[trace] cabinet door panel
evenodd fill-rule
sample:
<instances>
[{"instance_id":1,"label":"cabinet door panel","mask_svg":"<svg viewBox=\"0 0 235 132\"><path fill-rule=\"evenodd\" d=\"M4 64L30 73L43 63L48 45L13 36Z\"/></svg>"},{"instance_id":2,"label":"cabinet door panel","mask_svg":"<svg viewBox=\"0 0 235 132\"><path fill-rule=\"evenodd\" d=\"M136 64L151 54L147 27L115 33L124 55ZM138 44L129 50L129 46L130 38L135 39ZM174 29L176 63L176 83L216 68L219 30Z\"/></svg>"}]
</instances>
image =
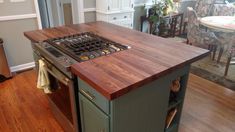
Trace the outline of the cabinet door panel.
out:
<instances>
[{"instance_id":1,"label":"cabinet door panel","mask_svg":"<svg viewBox=\"0 0 235 132\"><path fill-rule=\"evenodd\" d=\"M109 117L105 114L92 103L81 94L79 93L80 110L81 116L82 131L85 132L109 132Z\"/></svg>"},{"instance_id":2,"label":"cabinet door panel","mask_svg":"<svg viewBox=\"0 0 235 132\"><path fill-rule=\"evenodd\" d=\"M121 24L122 26L132 29L133 27L132 28L132 24L131 20L126 20L128 21L122 21Z\"/></svg>"},{"instance_id":3,"label":"cabinet door panel","mask_svg":"<svg viewBox=\"0 0 235 132\"><path fill-rule=\"evenodd\" d=\"M120 9L120 0L109 0L109 11L119 11Z\"/></svg>"},{"instance_id":4,"label":"cabinet door panel","mask_svg":"<svg viewBox=\"0 0 235 132\"><path fill-rule=\"evenodd\" d=\"M122 0L121 3L121 9L124 10L129 10L133 8L133 4L132 0Z\"/></svg>"}]
</instances>

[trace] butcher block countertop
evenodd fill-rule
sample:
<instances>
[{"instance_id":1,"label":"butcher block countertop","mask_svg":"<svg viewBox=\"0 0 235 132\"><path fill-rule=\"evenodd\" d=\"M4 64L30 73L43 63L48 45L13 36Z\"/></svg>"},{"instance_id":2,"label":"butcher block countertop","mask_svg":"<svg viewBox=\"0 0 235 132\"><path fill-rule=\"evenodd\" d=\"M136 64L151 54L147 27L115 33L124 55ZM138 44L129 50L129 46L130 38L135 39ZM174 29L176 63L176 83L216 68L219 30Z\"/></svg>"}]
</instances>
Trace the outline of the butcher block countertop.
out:
<instances>
[{"instance_id":1,"label":"butcher block countertop","mask_svg":"<svg viewBox=\"0 0 235 132\"><path fill-rule=\"evenodd\" d=\"M88 61L72 65L72 72L78 76L83 80L89 84L109 100L112 100L121 96L135 89L174 71L192 63L208 55L208 50L206 50L170 40L152 35L110 24L103 22L95 22L91 23L88 23L76 25L72 25L53 28L49 29L30 31L23 34L33 42L37 42L45 40L49 38L53 38L78 33L90 31L97 33L97 34L114 41L126 45L131 46L131 49L126 50L119 52L114 53L106 56L99 57Z\"/></svg>"}]
</instances>

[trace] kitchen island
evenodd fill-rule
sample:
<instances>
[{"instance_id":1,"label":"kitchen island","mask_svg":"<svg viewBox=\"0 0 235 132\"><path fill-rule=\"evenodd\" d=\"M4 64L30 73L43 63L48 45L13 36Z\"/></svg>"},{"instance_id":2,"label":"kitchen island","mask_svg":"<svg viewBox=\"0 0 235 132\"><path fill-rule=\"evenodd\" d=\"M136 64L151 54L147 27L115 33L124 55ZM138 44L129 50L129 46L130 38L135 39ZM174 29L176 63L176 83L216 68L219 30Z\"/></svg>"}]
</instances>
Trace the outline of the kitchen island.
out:
<instances>
[{"instance_id":1,"label":"kitchen island","mask_svg":"<svg viewBox=\"0 0 235 132\"><path fill-rule=\"evenodd\" d=\"M51 38L62 37L68 35L85 32L93 32L98 35L109 39L118 43L130 46L130 49L78 63L73 64L71 67L72 74L76 75L78 84L74 91L80 91L75 93L76 97L75 102L78 109L81 128L85 132L162 132L166 131L173 132L178 131L181 114L190 66L190 64L206 56L209 52L206 50L176 42L159 37L143 33L103 22L84 23L82 24L65 26L48 29L26 32L25 36L30 39L34 44ZM178 89L174 90L175 83Z\"/></svg>"}]
</instances>

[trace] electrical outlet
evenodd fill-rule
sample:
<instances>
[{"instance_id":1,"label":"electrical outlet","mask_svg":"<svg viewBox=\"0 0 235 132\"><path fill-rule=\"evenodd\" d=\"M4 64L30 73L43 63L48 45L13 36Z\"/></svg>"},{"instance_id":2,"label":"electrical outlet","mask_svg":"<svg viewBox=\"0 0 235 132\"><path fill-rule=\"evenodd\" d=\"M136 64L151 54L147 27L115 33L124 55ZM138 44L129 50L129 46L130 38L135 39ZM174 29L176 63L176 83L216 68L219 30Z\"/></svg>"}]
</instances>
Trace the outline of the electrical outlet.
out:
<instances>
[{"instance_id":1,"label":"electrical outlet","mask_svg":"<svg viewBox=\"0 0 235 132\"><path fill-rule=\"evenodd\" d=\"M4 3L4 0L0 0L0 3Z\"/></svg>"},{"instance_id":2,"label":"electrical outlet","mask_svg":"<svg viewBox=\"0 0 235 132\"><path fill-rule=\"evenodd\" d=\"M23 2L27 0L25 0L10 0L10 2Z\"/></svg>"}]
</instances>

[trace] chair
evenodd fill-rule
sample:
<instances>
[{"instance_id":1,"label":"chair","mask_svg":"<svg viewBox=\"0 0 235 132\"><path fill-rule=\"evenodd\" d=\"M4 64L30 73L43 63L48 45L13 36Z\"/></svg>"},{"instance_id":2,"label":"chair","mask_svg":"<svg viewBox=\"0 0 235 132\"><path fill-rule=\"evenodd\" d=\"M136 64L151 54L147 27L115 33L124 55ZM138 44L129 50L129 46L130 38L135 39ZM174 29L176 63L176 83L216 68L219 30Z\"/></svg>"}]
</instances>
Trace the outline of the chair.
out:
<instances>
[{"instance_id":1,"label":"chair","mask_svg":"<svg viewBox=\"0 0 235 132\"><path fill-rule=\"evenodd\" d=\"M219 42L220 49L217 61L219 64L223 51L224 53L224 49L226 48L226 52L227 60L225 69L224 76L227 76L229 67L231 63L232 58L234 58L235 56L235 34L234 32L230 33L226 33L218 32L220 33L216 33L217 35L215 36L218 36L220 43Z\"/></svg>"},{"instance_id":2,"label":"chair","mask_svg":"<svg viewBox=\"0 0 235 132\"><path fill-rule=\"evenodd\" d=\"M183 1L181 0L180 5L178 9L178 12L184 13L184 17L183 28L183 32L181 33L186 33L186 28L188 20L186 13L187 15L187 7L193 7L194 9L196 2L197 1Z\"/></svg>"},{"instance_id":3,"label":"chair","mask_svg":"<svg viewBox=\"0 0 235 132\"><path fill-rule=\"evenodd\" d=\"M235 7L231 4L225 4L227 3L221 4L219 4L215 1L217 0L197 0L196 3L195 8L194 8L197 13L197 14L199 17L214 16L233 16L235 13Z\"/></svg>"},{"instance_id":4,"label":"chair","mask_svg":"<svg viewBox=\"0 0 235 132\"><path fill-rule=\"evenodd\" d=\"M228 50L227 54L228 52L227 56L228 54L228 57L225 70L224 76L227 76L229 67L231 63L232 58L235 57L235 45L234 45ZM234 64L233 62L232 64Z\"/></svg>"},{"instance_id":5,"label":"chair","mask_svg":"<svg viewBox=\"0 0 235 132\"><path fill-rule=\"evenodd\" d=\"M204 17L209 16L211 15L211 11L214 3L215 3L215 0L197 0L196 3L195 8L194 8L197 13L198 17Z\"/></svg>"},{"instance_id":6,"label":"chair","mask_svg":"<svg viewBox=\"0 0 235 132\"><path fill-rule=\"evenodd\" d=\"M214 3L215 3L215 0L196 0L196 2L194 8L196 12L198 17L204 17L209 16L211 15L211 11ZM186 18L184 24L183 32L185 32L186 27L188 23L188 19L186 15Z\"/></svg>"},{"instance_id":7,"label":"chair","mask_svg":"<svg viewBox=\"0 0 235 132\"><path fill-rule=\"evenodd\" d=\"M199 25L199 21L197 15L195 11L192 7L188 7L187 9L188 23L187 39L188 39L187 43L189 43L189 44L203 48L208 48L212 53L213 51L213 60L214 60L217 47L219 41L218 40L214 33L209 31L206 31L202 29L200 29Z\"/></svg>"},{"instance_id":8,"label":"chair","mask_svg":"<svg viewBox=\"0 0 235 132\"><path fill-rule=\"evenodd\" d=\"M211 11L211 15L214 16L234 16L235 14L235 6L234 6L230 4L213 4L212 10Z\"/></svg>"}]
</instances>

